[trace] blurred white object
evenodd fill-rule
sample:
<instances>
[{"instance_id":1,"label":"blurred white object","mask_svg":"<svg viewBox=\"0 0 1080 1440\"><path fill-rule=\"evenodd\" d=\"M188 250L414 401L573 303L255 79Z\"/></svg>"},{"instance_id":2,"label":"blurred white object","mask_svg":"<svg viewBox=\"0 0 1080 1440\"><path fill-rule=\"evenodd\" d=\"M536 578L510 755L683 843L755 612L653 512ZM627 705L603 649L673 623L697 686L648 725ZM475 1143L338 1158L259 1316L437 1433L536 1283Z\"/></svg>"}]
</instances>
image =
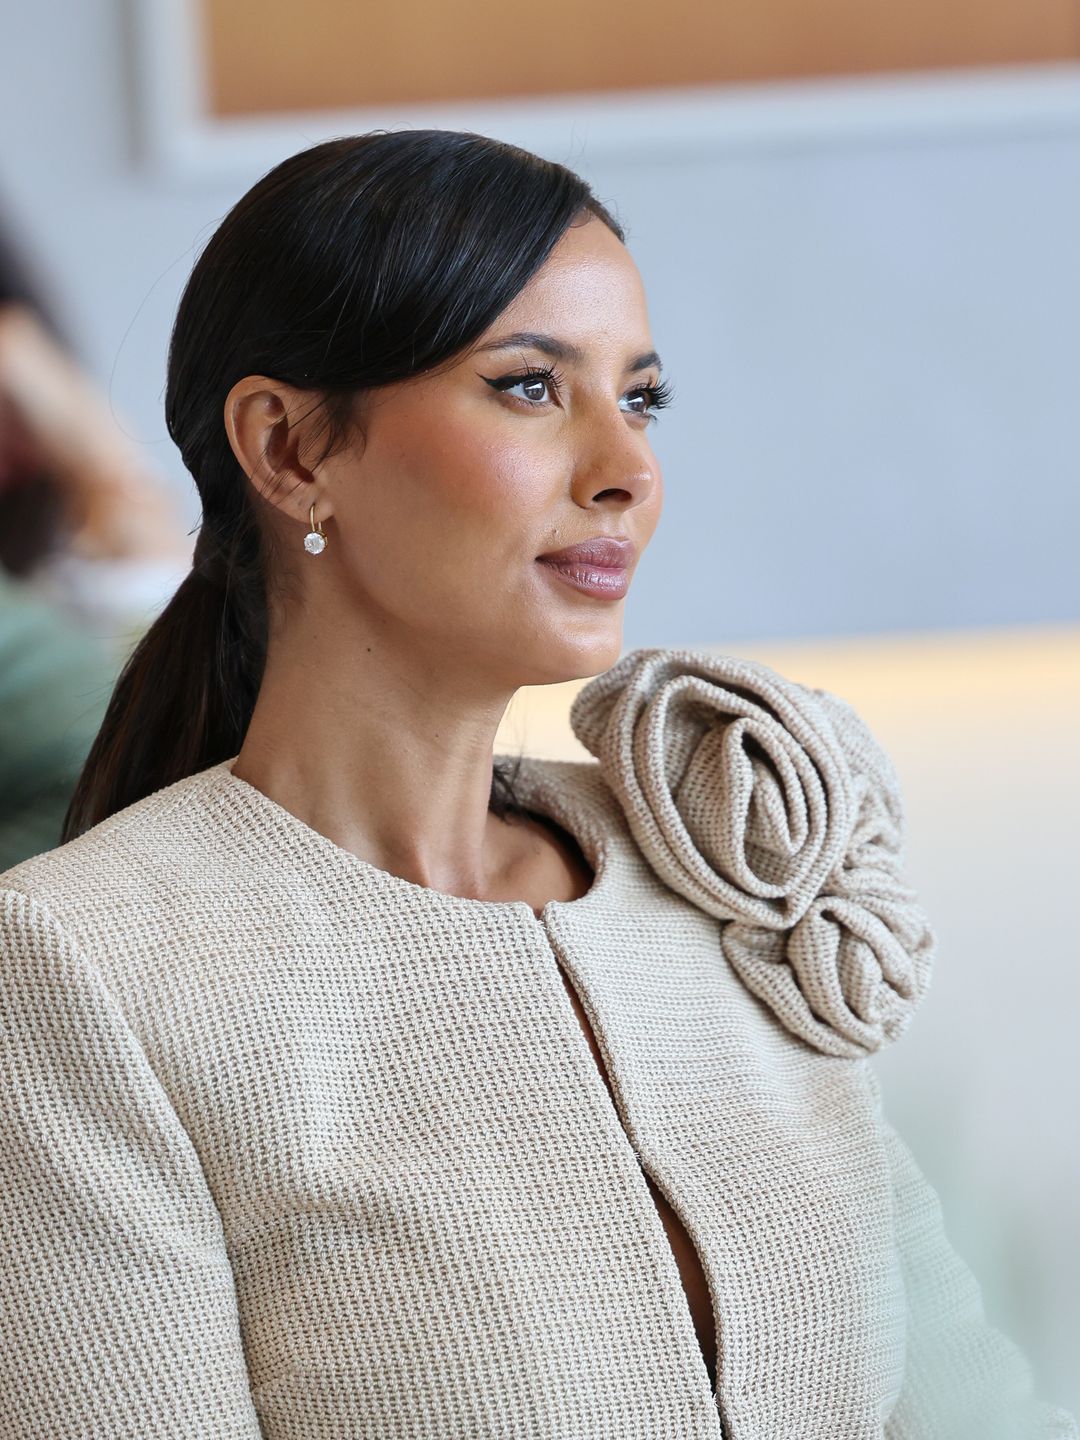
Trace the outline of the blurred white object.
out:
<instances>
[{"instance_id":1,"label":"blurred white object","mask_svg":"<svg viewBox=\"0 0 1080 1440\"><path fill-rule=\"evenodd\" d=\"M142 633L172 596L189 571L190 565L179 559L91 559L68 552L57 556L41 567L27 583L38 593L68 611L72 617L104 638L122 647Z\"/></svg>"}]
</instances>

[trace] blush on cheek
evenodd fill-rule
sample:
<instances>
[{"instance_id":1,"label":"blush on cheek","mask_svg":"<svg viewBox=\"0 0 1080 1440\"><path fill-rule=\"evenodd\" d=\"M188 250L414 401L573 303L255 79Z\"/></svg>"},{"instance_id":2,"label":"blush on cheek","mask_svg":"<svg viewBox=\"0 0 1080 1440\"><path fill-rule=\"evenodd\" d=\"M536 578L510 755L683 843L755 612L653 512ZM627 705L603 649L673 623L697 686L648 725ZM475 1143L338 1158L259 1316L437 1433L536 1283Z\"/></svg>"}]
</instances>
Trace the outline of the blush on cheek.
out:
<instances>
[{"instance_id":1,"label":"blush on cheek","mask_svg":"<svg viewBox=\"0 0 1080 1440\"><path fill-rule=\"evenodd\" d=\"M477 525L487 531L486 547L495 553L513 551L549 534L565 501L567 483L565 465L551 454L550 436L541 434L548 428L529 423L529 418L507 412L487 395L476 401L436 389L422 397L418 386L407 405L396 403L379 417L379 433L373 437L385 451L386 467L376 461L375 471L384 473L400 489L393 508L409 516L409 527L436 528L448 544L451 536L471 550L470 530Z\"/></svg>"},{"instance_id":2,"label":"blush on cheek","mask_svg":"<svg viewBox=\"0 0 1080 1440\"><path fill-rule=\"evenodd\" d=\"M474 433L469 442L454 450L442 452L430 477L448 503L461 511L474 513L500 528L504 526L520 531L534 529L534 512L548 504L548 489L534 462L517 447L480 442Z\"/></svg>"}]
</instances>

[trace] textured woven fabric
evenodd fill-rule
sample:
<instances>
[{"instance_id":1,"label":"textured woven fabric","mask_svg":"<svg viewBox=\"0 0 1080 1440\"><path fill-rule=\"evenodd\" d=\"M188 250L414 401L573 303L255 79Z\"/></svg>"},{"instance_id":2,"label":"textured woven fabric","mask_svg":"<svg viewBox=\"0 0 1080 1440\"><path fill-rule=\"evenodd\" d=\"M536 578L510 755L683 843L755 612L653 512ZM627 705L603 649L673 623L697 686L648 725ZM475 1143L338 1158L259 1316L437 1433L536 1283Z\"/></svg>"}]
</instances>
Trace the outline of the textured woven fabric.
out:
<instances>
[{"instance_id":1,"label":"textured woven fabric","mask_svg":"<svg viewBox=\"0 0 1080 1440\"><path fill-rule=\"evenodd\" d=\"M888 1035L887 1010L857 978L875 958L883 984L911 1002L923 984L917 955L905 979L879 934L865 940L854 907L871 908L900 940L924 932L896 876L898 823L879 748L819 692L803 691L797 711L771 707L790 743L756 717L735 734L707 656L636 654L623 673L628 704L652 719L649 701L679 668L707 674L697 698L637 740L632 722L613 740L610 673L583 690L573 719L603 761L524 761L518 793L574 835L596 875L587 895L545 905L471 900L412 884L345 851L231 772L231 759L154 793L75 839L0 874L0 1440L376 1440L1011 1440L1078 1436L1070 1416L1034 1399L1026 1358L985 1319L976 1282L949 1245L936 1196L884 1116L868 1050ZM877 891L851 876L840 940L756 956L795 979L770 989L727 938L736 925L781 938L814 911L801 868L835 885L850 854L882 877ZM644 1173L668 1195L697 1247L715 1305L719 1382L712 1392L678 1270ZM816 993L813 966L833 966L846 1003L803 1033ZM565 992L561 970L579 992L613 1083L610 1096ZM766 680L790 700L795 687L757 669L742 682L754 706ZM786 814L792 837L787 869L774 855ZM770 790L764 753L781 776Z\"/></svg>"},{"instance_id":2,"label":"textured woven fabric","mask_svg":"<svg viewBox=\"0 0 1080 1440\"><path fill-rule=\"evenodd\" d=\"M576 735L600 763L642 849L663 881L708 913L725 921L722 944L733 967L791 1031L831 1055L869 1053L902 1033L929 983L936 938L903 875L903 804L893 764L856 711L839 697L789 681L770 667L747 659L688 650L635 650L577 694L570 717Z\"/></svg>"}]
</instances>

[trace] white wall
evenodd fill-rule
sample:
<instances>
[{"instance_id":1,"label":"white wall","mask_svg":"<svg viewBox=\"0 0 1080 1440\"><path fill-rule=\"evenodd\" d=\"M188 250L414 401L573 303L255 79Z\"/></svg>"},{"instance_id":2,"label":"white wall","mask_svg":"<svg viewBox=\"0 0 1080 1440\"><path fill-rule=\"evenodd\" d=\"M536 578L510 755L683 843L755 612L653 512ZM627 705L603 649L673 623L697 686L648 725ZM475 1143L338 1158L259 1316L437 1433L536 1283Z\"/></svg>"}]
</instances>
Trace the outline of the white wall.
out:
<instances>
[{"instance_id":1,"label":"white wall","mask_svg":"<svg viewBox=\"0 0 1080 1440\"><path fill-rule=\"evenodd\" d=\"M1080 526L1077 341L1080 336L1080 124L1068 112L1010 128L1007 101L992 124L891 126L865 125L782 127L766 142L749 127L745 142L590 157L588 146L544 151L573 162L624 219L651 298L654 335L678 394L654 431L667 483L666 513L628 604L626 645L750 645L757 641L988 627L1080 618L1075 545ZM1036 994L1042 976L1055 995L1054 1046L1067 1044L1064 1020L1079 1000L1075 945L1062 908L1029 946L1024 911L1040 914L1039 885L1065 886L1076 878L1076 824L1062 822L1047 871L1033 861L1018 892L1007 856L1046 843L1042 825L1055 781L1032 696L1018 697L1007 672L986 703L1018 712L996 749L924 711L920 742L932 756L916 789L918 867L947 930L949 964L928 1017L890 1056L886 1084L897 1114L919 1123L920 1148L971 1246L997 1267L1028 1251L1012 1278L988 1269L989 1293L1010 1308L1054 1397L1080 1410L1074 1295L1056 1263L1077 1250L1072 1204L1047 1188L1077 1170L1071 1071L1036 1023L1010 1029L983 1101L960 1095L969 1073L988 1074L986 1049L972 1072L961 1060L1006 1027L1007 1009L979 1031L980 1011L1008 1004L1012 977ZM194 527L197 499L165 435L161 405L168 328L196 247L264 166L204 180L139 167L130 34L123 9L109 0L38 0L4 15L5 83L0 89L0 189L55 282L78 342L133 432L183 491ZM1045 1097L1042 1127L1032 1127L1026 1102ZM956 825L961 806L979 823ZM965 1174L987 1188L966 1194ZM998 809L988 786L1009 797Z\"/></svg>"}]
</instances>

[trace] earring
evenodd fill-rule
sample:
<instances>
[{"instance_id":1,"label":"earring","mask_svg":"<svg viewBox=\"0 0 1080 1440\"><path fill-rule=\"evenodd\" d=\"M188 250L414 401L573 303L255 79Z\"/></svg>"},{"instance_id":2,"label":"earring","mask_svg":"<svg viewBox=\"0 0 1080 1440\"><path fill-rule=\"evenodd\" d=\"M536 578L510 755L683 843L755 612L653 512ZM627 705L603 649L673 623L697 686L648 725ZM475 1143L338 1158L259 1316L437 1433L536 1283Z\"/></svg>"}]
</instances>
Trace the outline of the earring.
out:
<instances>
[{"instance_id":1,"label":"earring","mask_svg":"<svg viewBox=\"0 0 1080 1440\"><path fill-rule=\"evenodd\" d=\"M327 537L323 534L321 520L317 525L313 514L315 507L313 503L310 510L310 521L311 529L304 539L304 547L308 553L317 555L325 549L327 542Z\"/></svg>"}]
</instances>

